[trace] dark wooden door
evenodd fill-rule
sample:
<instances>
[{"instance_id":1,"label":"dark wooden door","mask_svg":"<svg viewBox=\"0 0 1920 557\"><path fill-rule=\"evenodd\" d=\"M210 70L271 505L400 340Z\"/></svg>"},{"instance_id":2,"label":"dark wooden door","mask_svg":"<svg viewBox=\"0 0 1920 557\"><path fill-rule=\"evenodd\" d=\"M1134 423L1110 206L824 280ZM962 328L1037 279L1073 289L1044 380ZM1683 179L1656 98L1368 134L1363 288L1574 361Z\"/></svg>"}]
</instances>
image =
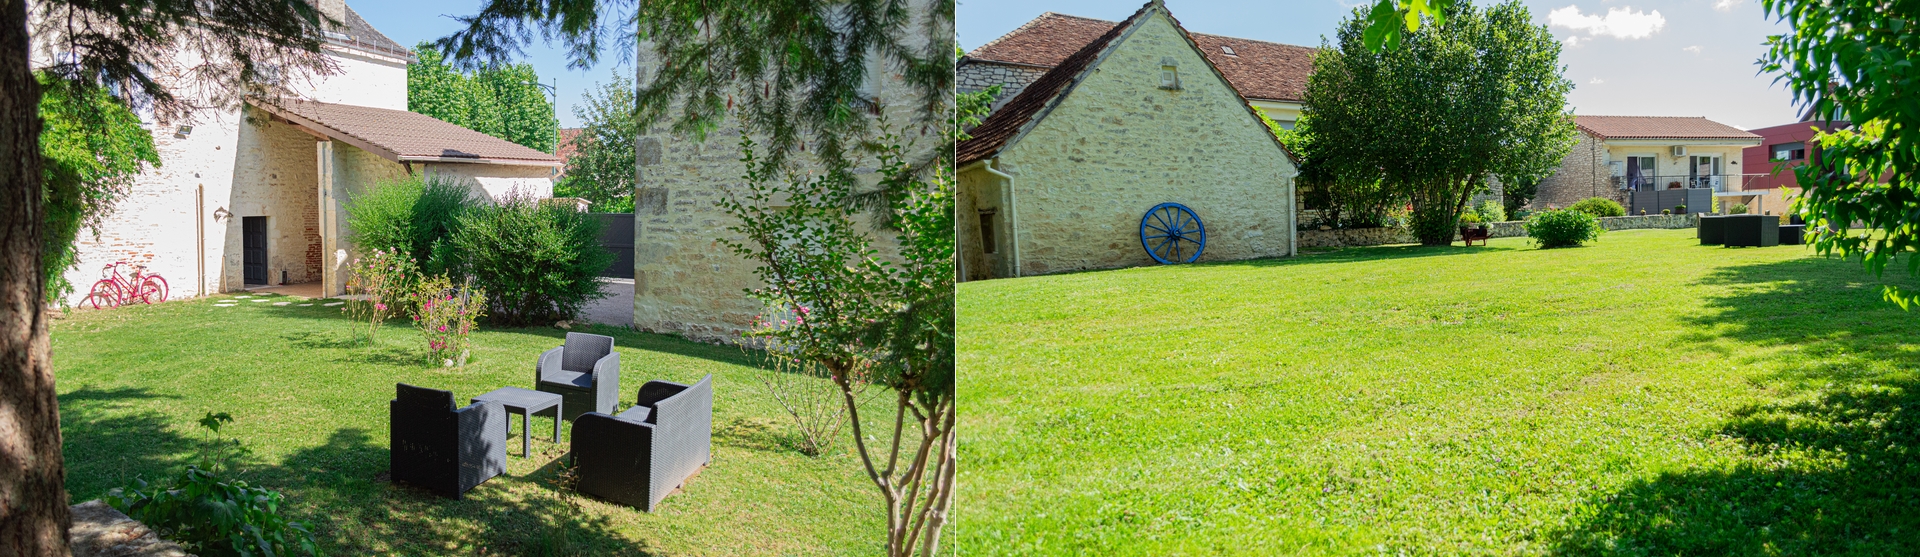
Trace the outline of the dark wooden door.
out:
<instances>
[{"instance_id":1,"label":"dark wooden door","mask_svg":"<svg viewBox=\"0 0 1920 557\"><path fill-rule=\"evenodd\" d=\"M266 217L243 217L243 272L245 285L263 285L268 283L268 265Z\"/></svg>"}]
</instances>

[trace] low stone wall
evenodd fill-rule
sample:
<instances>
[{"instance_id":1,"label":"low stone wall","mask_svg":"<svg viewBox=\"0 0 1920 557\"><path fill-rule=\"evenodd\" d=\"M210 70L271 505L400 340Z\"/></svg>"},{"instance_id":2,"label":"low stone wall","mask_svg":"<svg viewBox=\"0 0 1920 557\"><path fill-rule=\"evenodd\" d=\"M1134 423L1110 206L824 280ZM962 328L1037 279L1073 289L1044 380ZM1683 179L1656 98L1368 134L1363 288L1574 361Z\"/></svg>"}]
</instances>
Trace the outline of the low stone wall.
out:
<instances>
[{"instance_id":1,"label":"low stone wall","mask_svg":"<svg viewBox=\"0 0 1920 557\"><path fill-rule=\"evenodd\" d=\"M1300 249L1351 247L1379 245L1417 243L1416 239L1404 228L1373 228L1320 230L1305 230L1297 232ZM1651 215L1645 216L1607 217L1598 219L1603 230L1658 229L1672 229L1695 228L1697 219L1696 215ZM1490 236L1494 238L1525 237L1524 221L1493 222L1488 225Z\"/></svg>"},{"instance_id":2,"label":"low stone wall","mask_svg":"<svg viewBox=\"0 0 1920 557\"><path fill-rule=\"evenodd\" d=\"M191 557L177 545L161 539L144 525L96 499L71 507L72 519L69 535L72 554L76 557Z\"/></svg>"}]
</instances>

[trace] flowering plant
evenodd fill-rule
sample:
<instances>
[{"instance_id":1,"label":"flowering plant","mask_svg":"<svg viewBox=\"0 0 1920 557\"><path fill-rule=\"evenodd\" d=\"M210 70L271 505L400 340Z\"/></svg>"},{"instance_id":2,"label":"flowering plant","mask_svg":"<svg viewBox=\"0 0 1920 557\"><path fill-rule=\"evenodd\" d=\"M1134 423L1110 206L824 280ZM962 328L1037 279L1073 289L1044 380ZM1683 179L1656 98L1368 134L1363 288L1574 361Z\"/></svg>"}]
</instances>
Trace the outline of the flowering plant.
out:
<instances>
[{"instance_id":1,"label":"flowering plant","mask_svg":"<svg viewBox=\"0 0 1920 557\"><path fill-rule=\"evenodd\" d=\"M405 286L417 268L411 257L396 250L376 249L363 257L357 258L350 265L349 290L365 296L365 300L347 305L341 309L354 319L367 321L367 342L372 343L379 327L385 319L399 312L397 305L404 298Z\"/></svg>"},{"instance_id":2,"label":"flowering plant","mask_svg":"<svg viewBox=\"0 0 1920 557\"><path fill-rule=\"evenodd\" d=\"M470 278L455 287L446 276L433 276L418 281L409 298L416 309L414 316L415 325L422 333L429 347L430 360L447 367L463 366L467 359L470 333L474 330L476 320L484 315L486 307L486 292L473 286Z\"/></svg>"}]
</instances>

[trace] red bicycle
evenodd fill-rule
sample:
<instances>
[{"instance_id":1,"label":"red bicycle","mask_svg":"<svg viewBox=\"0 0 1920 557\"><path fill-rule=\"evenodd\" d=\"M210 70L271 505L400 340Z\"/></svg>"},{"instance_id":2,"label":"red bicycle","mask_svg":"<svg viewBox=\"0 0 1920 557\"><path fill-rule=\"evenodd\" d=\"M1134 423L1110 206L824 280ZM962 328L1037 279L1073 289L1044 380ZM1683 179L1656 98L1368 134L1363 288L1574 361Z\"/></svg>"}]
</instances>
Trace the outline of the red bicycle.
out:
<instances>
[{"instance_id":1,"label":"red bicycle","mask_svg":"<svg viewBox=\"0 0 1920 557\"><path fill-rule=\"evenodd\" d=\"M88 296L82 300L81 305L89 305L95 309L115 307L136 302L151 304L166 301L169 292L167 282L157 274L150 274L145 271L145 266L129 264L125 262L115 262L104 267L102 273L103 278L93 284ZM132 267L133 271L130 277L121 273L121 266Z\"/></svg>"}]
</instances>

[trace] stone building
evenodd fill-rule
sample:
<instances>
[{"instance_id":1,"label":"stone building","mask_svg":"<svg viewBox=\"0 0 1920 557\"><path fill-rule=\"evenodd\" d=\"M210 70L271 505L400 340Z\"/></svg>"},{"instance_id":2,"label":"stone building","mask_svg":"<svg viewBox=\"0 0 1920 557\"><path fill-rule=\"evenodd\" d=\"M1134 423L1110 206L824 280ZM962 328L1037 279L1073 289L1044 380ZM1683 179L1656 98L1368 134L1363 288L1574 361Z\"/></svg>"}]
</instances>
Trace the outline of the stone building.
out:
<instances>
[{"instance_id":1,"label":"stone building","mask_svg":"<svg viewBox=\"0 0 1920 557\"><path fill-rule=\"evenodd\" d=\"M1295 163L1213 59L1201 40L1183 29L1159 0L1155 0L1058 61L970 132L972 138L958 145L957 233L962 279L972 280L1153 264L1142 230L1143 215L1160 203L1177 202L1193 210L1205 226L1204 262L1294 255L1295 251Z\"/></svg>"},{"instance_id":2,"label":"stone building","mask_svg":"<svg viewBox=\"0 0 1920 557\"><path fill-rule=\"evenodd\" d=\"M1599 197L1617 200L1634 212L1636 192L1643 201L1637 205L1654 213L1672 206L1668 202L1645 202L1661 191L1680 190L1667 195L1686 193L1696 200L1687 212L1705 212L1709 207L1697 206L1711 199L1732 199L1721 204L1738 202L1755 194L1744 192L1746 183L1769 169L1744 169L1741 163L1744 148L1760 144L1760 136L1701 117L1605 116L1575 116L1579 139L1554 174L1541 181L1530 208L1563 208L1583 199Z\"/></svg>"},{"instance_id":3,"label":"stone building","mask_svg":"<svg viewBox=\"0 0 1920 557\"><path fill-rule=\"evenodd\" d=\"M997 84L1002 86L1002 94L996 99L995 110L1017 95L1027 86L1063 60L1115 27L1115 22L1047 12L1015 30L969 52L956 66L956 88L963 93L976 92ZM1281 126L1289 128L1299 119L1306 84L1317 49L1270 42L1189 32L1189 37L1241 95Z\"/></svg>"},{"instance_id":4,"label":"stone building","mask_svg":"<svg viewBox=\"0 0 1920 557\"><path fill-rule=\"evenodd\" d=\"M381 181L416 173L453 175L479 192L497 196L516 189L537 197L549 197L556 157L407 111L407 66L414 54L377 31L341 0L315 0L316 7L345 25L326 36L324 51L337 65L340 73L328 76L286 76L301 99L251 99L240 107L203 109L188 121L163 125L146 118L162 163L137 177L130 191L95 234L84 229L77 240L78 266L65 274L77 289L67 300L77 304L105 265L120 261L142 265L168 279L171 299L264 286L314 282L311 291L339 295L346 288L341 254L354 251L346 239L342 202Z\"/></svg>"},{"instance_id":5,"label":"stone building","mask_svg":"<svg viewBox=\"0 0 1920 557\"><path fill-rule=\"evenodd\" d=\"M634 323L637 328L703 341L734 342L765 311L759 302L744 293L763 284L754 273L759 264L732 253L720 240L739 236L726 228L738 222L720 208L717 202L742 189L746 168L740 160L741 128L731 119L702 137L671 132L664 124L648 130L640 137L636 159L641 171L634 196ZM869 66L858 106L879 126L888 126L908 144L910 157L923 158L936 149L951 148L935 128L915 121L926 101L896 68L874 62ZM643 49L638 62L643 71L660 63L648 49ZM898 253L889 236L879 234L875 246L884 253ZM928 0L910 0L909 13L923 14ZM902 28L916 31L926 28L923 21L910 21ZM854 171L865 179L878 178L870 168ZM804 161L807 153L796 153Z\"/></svg>"}]
</instances>

